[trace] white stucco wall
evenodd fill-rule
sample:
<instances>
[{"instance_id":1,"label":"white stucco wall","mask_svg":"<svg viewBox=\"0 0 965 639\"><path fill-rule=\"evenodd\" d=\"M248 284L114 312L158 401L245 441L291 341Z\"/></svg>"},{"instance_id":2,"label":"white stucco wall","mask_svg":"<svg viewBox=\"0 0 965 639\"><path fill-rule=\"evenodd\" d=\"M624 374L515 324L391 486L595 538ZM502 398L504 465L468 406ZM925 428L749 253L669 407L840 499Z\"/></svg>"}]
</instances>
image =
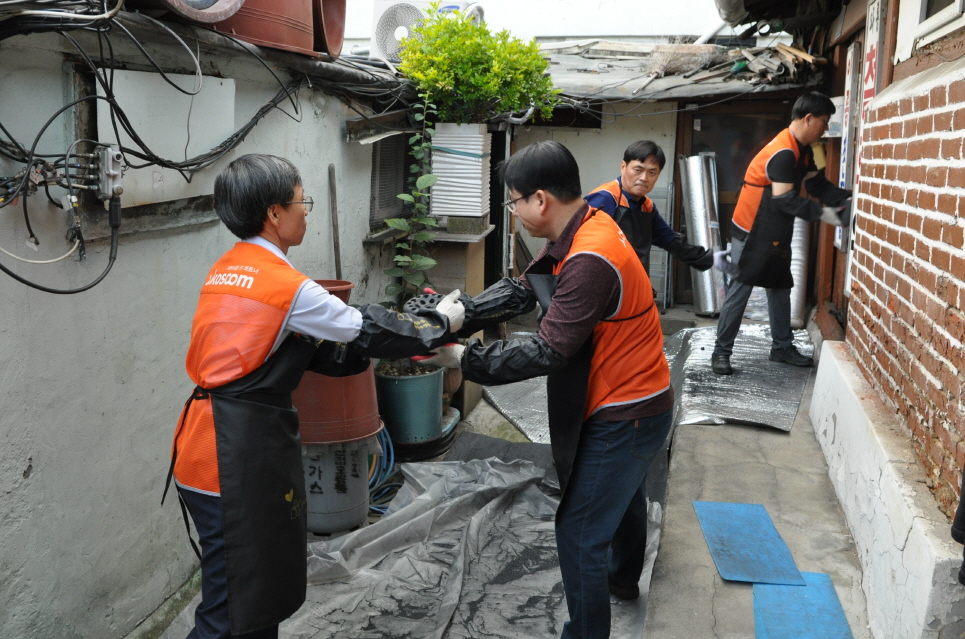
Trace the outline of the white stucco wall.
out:
<instances>
[{"instance_id":1,"label":"white stucco wall","mask_svg":"<svg viewBox=\"0 0 965 639\"><path fill-rule=\"evenodd\" d=\"M863 572L861 588L866 596L871 633L876 638L938 639L962 636L965 625L965 593L956 578L962 562L961 546L951 541L949 524L926 487L926 476L896 418L863 376L845 342L824 341L810 406L809 416L828 462L829 474L851 532Z\"/></svg>"},{"instance_id":2,"label":"white stucco wall","mask_svg":"<svg viewBox=\"0 0 965 639\"><path fill-rule=\"evenodd\" d=\"M654 188L659 189L667 187L673 179L675 156L677 103L670 102L656 103L626 103L605 107L603 129L580 129L530 126L516 128L516 146L518 150L538 140L556 140L568 148L573 154L579 164L582 188L585 194L617 177L626 147L633 142L646 139L652 140L663 149L667 162ZM542 249L543 240L530 237L518 224L517 230L534 256Z\"/></svg>"},{"instance_id":3,"label":"white stucco wall","mask_svg":"<svg viewBox=\"0 0 965 639\"><path fill-rule=\"evenodd\" d=\"M122 637L184 582L197 566L174 498L159 506L178 411L192 389L183 365L197 293L210 264L236 241L220 224L122 236L114 269L99 286L73 297L41 293L0 274L0 407L0 633L0 637ZM343 278L358 283L353 302L377 301L385 282L380 269L388 257L362 247L368 219L371 147L343 143L344 108L335 98L305 89L301 95L302 118L299 124L276 110L263 119L241 146L210 172L245 152L266 152L288 157L302 170L305 192L316 200L304 244L291 250L293 264L313 278L335 278L328 198L328 164L337 166ZM4 85L0 121L28 146L41 123L64 103L65 74L59 40L50 35L5 40L0 51L0 83ZM33 228L43 243L38 253L24 247L26 232L19 206L0 209L0 246L36 260L64 253L65 213L46 204L42 193L29 199ZM272 77L255 63L208 57L205 63L238 80L234 119L241 125L278 90ZM51 266L22 265L0 255L0 261L21 275L56 288L76 287L92 280L105 266L108 242L89 243L87 263L70 260ZM64 127L56 123L38 148L47 154L65 151ZM0 160L0 175L11 175L19 166Z\"/></svg>"}]
</instances>

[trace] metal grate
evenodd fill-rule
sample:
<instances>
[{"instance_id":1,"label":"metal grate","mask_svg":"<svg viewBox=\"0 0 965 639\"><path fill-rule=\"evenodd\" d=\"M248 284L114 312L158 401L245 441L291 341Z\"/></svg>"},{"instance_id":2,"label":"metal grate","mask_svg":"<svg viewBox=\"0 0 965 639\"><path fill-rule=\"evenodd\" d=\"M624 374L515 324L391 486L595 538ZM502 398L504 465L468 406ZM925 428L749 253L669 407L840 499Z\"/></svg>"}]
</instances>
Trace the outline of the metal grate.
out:
<instances>
[{"instance_id":1,"label":"metal grate","mask_svg":"<svg viewBox=\"0 0 965 639\"><path fill-rule=\"evenodd\" d=\"M378 141L373 144L369 226L371 232L382 228L386 219L403 216L403 201L396 196L404 191L404 184L406 161L405 135L399 134Z\"/></svg>"}]
</instances>

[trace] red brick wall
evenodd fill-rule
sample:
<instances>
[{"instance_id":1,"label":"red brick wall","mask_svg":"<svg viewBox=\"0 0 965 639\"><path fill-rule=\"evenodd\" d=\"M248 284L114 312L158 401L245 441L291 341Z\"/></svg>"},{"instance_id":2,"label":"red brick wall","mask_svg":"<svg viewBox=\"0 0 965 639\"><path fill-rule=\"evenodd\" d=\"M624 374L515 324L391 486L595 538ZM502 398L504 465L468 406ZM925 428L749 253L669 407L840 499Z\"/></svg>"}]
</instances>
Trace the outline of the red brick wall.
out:
<instances>
[{"instance_id":1,"label":"red brick wall","mask_svg":"<svg viewBox=\"0 0 965 639\"><path fill-rule=\"evenodd\" d=\"M914 78L893 87L894 100L883 94L867 118L864 131L860 185L856 197L857 218L847 339L865 376L882 393L909 430L915 451L928 472L929 485L945 514L953 515L965 460L965 406L962 401L965 384L965 234L965 80L911 84Z\"/></svg>"}]
</instances>

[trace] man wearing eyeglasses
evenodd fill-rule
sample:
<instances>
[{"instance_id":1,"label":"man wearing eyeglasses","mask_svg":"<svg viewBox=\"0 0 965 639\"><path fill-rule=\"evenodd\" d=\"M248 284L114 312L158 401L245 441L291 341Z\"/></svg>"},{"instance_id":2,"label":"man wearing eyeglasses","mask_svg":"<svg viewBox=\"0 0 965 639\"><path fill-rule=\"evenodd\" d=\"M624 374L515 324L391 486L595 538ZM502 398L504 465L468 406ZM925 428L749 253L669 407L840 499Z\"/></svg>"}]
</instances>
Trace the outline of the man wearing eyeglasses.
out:
<instances>
[{"instance_id":1,"label":"man wearing eyeglasses","mask_svg":"<svg viewBox=\"0 0 965 639\"><path fill-rule=\"evenodd\" d=\"M216 212L229 230L241 239L214 264L204 282L193 324L185 368L196 387L184 407L175 432L168 483L173 475L185 520L189 511L199 537L202 576L202 598L189 639L226 638L241 634L250 639L276 639L279 623L300 608L306 596L306 503L297 415L290 398L306 369L332 376L353 375L367 370L370 357L400 358L424 354L434 347L450 342L463 323L464 311L456 290L434 309L410 314L392 312L376 304L351 308L291 265L287 253L304 239L313 198L305 196L298 170L286 159L265 155L245 155L232 162L215 180Z\"/></svg>"},{"instance_id":2,"label":"man wearing eyeglasses","mask_svg":"<svg viewBox=\"0 0 965 639\"><path fill-rule=\"evenodd\" d=\"M512 156L500 170L511 194L507 206L532 237L547 239L545 247L520 279L505 278L468 302L462 336L533 309L538 300L541 310L539 334L532 337L483 345L479 340L439 348L427 363L461 369L466 379L491 386L546 375L548 415L554 461L563 493L556 517L556 534L564 591L570 618L562 632L563 639L606 639L610 630L610 591L625 599L638 598L646 544L646 502L644 481L652 460L665 443L671 424L673 400L669 368L662 349L663 337L649 279L634 249L612 217L583 201L577 162L563 145L553 141L532 143Z\"/></svg>"},{"instance_id":3,"label":"man wearing eyeglasses","mask_svg":"<svg viewBox=\"0 0 965 639\"><path fill-rule=\"evenodd\" d=\"M636 141L626 148L620 168L620 175L614 180L598 187L585 198L589 205L605 212L615 219L633 246L644 267L649 273L651 245L662 248L683 262L700 271L707 271L713 264L713 252L703 247L692 245L686 242L682 234L675 233L664 220L648 195L653 190L666 162L662 149L651 140Z\"/></svg>"}]
</instances>

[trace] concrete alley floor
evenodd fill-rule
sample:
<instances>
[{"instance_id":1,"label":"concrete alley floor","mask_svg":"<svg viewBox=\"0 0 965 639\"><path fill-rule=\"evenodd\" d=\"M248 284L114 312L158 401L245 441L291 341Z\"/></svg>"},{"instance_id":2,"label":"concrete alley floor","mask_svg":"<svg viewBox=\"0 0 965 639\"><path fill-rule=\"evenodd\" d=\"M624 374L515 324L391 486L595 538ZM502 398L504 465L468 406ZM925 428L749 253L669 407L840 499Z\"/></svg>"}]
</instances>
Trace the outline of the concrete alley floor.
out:
<instances>
[{"instance_id":1,"label":"concrete alley floor","mask_svg":"<svg viewBox=\"0 0 965 639\"><path fill-rule=\"evenodd\" d=\"M770 428L731 425L715 426L691 425L678 427L673 444L663 531L650 587L644 639L731 639L755 637L752 584L724 581L718 574L692 507L693 500L763 504L801 571L829 574L855 639L869 639L866 603L861 587L862 574L854 545L829 478L827 464L808 417L816 367L810 377L790 434ZM498 432L519 432L483 399L466 419L466 429L496 437ZM666 335L686 327L716 326L716 319L696 316L690 307L678 307L661 316ZM507 332L534 330L528 321L509 326Z\"/></svg>"},{"instance_id":2,"label":"concrete alley floor","mask_svg":"<svg viewBox=\"0 0 965 639\"><path fill-rule=\"evenodd\" d=\"M862 573L854 545L828 476L828 468L808 417L814 377L812 373L790 434L775 429L734 425L714 426L692 425L678 427L673 442L662 538L651 582L644 636L648 639L707 638L734 639L754 636L752 584L724 581L719 575L705 542L692 505L693 500L763 504L801 571L827 573L832 580L855 639L870 639L865 598L861 588Z\"/></svg>"}]
</instances>

